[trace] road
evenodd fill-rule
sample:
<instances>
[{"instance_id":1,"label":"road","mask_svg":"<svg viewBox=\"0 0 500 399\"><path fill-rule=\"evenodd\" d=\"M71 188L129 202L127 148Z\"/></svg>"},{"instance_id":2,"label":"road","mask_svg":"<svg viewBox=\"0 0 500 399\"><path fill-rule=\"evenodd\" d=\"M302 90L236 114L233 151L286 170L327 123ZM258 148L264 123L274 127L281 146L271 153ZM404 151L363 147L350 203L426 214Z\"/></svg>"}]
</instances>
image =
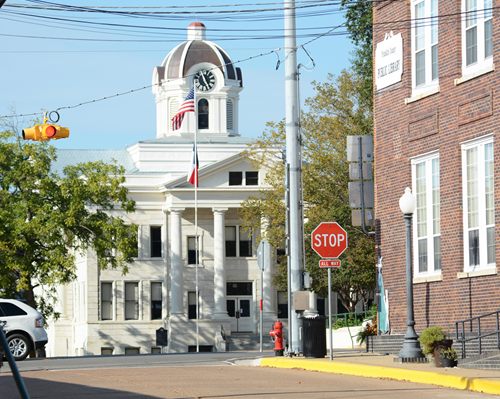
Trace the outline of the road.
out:
<instances>
[{"instance_id":1,"label":"road","mask_svg":"<svg viewBox=\"0 0 500 399\"><path fill-rule=\"evenodd\" d=\"M35 360L20 363L23 377L32 398L55 399L69 398L74 399L88 398L97 399L105 398L144 399L164 398L181 399L210 399L219 398L242 399L272 398L301 399L333 398L406 399L433 399L450 398L487 399L495 396L439 388L435 386L346 376L297 370L271 369L249 366L236 360L246 356L232 354L200 354L108 357ZM12 376L3 369L0 375L0 398L5 399L19 398Z\"/></svg>"}]
</instances>

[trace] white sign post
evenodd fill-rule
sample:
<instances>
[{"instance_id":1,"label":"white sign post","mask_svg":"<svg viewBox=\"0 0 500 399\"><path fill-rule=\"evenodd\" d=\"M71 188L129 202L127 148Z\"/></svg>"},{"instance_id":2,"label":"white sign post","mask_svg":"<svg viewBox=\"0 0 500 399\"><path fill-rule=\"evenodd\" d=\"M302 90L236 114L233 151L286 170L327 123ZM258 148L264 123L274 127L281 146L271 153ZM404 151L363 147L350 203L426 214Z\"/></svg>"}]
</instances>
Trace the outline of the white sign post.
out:
<instances>
[{"instance_id":1,"label":"white sign post","mask_svg":"<svg viewBox=\"0 0 500 399\"><path fill-rule=\"evenodd\" d=\"M403 42L401 33L394 35L392 31L385 35L385 39L381 42L377 43L375 53L375 76L376 90L382 89L401 81L402 80L403 66Z\"/></svg>"}]
</instances>

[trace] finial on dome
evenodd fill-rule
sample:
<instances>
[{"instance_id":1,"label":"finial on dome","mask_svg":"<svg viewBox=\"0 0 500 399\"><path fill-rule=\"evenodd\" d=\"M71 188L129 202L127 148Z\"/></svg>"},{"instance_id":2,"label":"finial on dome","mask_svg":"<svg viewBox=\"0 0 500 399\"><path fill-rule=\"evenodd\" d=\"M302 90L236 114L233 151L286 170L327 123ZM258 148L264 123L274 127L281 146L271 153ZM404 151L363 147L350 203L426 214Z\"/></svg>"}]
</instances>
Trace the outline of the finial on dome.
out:
<instances>
[{"instance_id":1,"label":"finial on dome","mask_svg":"<svg viewBox=\"0 0 500 399\"><path fill-rule=\"evenodd\" d=\"M188 26L187 33L187 39L190 40L205 40L205 32L206 28L204 24L201 22L193 22Z\"/></svg>"}]
</instances>

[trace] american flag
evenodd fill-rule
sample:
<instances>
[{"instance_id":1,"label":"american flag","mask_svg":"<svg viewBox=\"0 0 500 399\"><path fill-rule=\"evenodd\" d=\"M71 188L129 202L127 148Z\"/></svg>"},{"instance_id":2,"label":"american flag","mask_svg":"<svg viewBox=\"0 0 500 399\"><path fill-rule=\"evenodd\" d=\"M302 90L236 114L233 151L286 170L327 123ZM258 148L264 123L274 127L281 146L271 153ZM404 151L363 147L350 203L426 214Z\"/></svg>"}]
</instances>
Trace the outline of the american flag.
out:
<instances>
[{"instance_id":1,"label":"american flag","mask_svg":"<svg viewBox=\"0 0 500 399\"><path fill-rule=\"evenodd\" d=\"M194 88L191 88L183 102L180 106L179 109L172 119L172 130L176 130L180 128L186 112L195 112L195 106L194 97L195 93Z\"/></svg>"}]
</instances>

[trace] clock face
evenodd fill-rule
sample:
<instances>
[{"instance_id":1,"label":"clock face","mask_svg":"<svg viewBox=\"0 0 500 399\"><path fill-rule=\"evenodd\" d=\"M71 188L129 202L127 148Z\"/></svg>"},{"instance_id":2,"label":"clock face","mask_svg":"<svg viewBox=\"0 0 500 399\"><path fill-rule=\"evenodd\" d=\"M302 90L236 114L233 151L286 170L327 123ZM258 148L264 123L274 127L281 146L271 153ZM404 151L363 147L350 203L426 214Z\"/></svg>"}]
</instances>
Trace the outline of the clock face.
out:
<instances>
[{"instance_id":1,"label":"clock face","mask_svg":"<svg viewBox=\"0 0 500 399\"><path fill-rule=\"evenodd\" d=\"M194 76L194 82L197 89L205 92L210 90L215 86L215 82L216 80L214 74L209 70L199 70Z\"/></svg>"}]
</instances>

